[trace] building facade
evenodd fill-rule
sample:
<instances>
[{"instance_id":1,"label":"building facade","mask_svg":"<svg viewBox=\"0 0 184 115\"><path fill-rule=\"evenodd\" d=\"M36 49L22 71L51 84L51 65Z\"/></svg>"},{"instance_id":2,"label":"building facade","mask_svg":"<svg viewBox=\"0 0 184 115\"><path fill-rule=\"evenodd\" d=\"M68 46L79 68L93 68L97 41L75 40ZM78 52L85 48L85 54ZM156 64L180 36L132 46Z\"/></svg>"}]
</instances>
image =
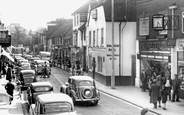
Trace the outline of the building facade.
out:
<instances>
[{"instance_id":1,"label":"building facade","mask_svg":"<svg viewBox=\"0 0 184 115\"><path fill-rule=\"evenodd\" d=\"M172 80L173 78L174 80L174 74L179 74L177 75L182 76L183 72L182 71L184 67L183 48L184 39L183 41L184 34L183 27L184 1L182 0L174 0L170 1L166 0L151 0L147 1L139 0L137 2L137 38L136 45L137 59L136 63L137 63L136 69L137 67L136 80L136 85L138 88L141 84L140 83L140 78L142 70L146 69L154 72L158 75L159 73L160 75L165 76L167 70L170 75Z\"/></svg>"}]
</instances>

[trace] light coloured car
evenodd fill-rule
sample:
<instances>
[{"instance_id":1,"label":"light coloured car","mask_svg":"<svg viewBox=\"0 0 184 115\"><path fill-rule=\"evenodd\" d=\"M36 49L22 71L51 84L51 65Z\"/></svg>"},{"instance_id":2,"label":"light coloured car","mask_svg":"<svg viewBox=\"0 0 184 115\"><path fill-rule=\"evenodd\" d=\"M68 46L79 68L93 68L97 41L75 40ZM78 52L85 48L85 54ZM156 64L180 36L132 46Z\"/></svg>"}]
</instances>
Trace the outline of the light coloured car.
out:
<instances>
[{"instance_id":1,"label":"light coloured car","mask_svg":"<svg viewBox=\"0 0 184 115\"><path fill-rule=\"evenodd\" d=\"M61 93L51 93L47 94L41 94L36 97L35 104L31 104L29 111L30 115L77 115L75 110L74 109L74 105L72 100L68 95Z\"/></svg>"}]
</instances>

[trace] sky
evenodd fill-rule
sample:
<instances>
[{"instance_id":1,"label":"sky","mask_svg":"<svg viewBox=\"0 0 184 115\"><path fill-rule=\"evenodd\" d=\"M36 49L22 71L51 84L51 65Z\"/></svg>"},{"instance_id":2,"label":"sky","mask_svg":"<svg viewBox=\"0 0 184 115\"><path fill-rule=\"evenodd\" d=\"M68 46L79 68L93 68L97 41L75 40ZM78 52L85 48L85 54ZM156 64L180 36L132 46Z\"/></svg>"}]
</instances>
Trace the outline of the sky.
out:
<instances>
[{"instance_id":1,"label":"sky","mask_svg":"<svg viewBox=\"0 0 184 115\"><path fill-rule=\"evenodd\" d=\"M47 24L47 22L53 21L59 18L71 19L72 18L71 14L76 10L79 8L89 0L0 0L0 19L2 23L4 23L5 26L9 25L12 23L19 23L21 27L22 27L29 31L30 30L35 31L39 28L46 28Z\"/></svg>"}]
</instances>

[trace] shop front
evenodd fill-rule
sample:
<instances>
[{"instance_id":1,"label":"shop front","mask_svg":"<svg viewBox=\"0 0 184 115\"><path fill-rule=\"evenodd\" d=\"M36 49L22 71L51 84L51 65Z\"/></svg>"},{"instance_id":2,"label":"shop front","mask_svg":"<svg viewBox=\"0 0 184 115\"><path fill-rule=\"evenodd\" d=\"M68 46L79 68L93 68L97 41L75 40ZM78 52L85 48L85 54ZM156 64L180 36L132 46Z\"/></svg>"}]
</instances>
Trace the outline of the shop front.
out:
<instances>
[{"instance_id":1,"label":"shop front","mask_svg":"<svg viewBox=\"0 0 184 115\"><path fill-rule=\"evenodd\" d=\"M139 41L139 53L137 55L138 60L139 58L140 64L140 79L143 71L144 69L147 75L147 86L148 90L150 88L149 81L153 76L162 75L160 76L165 77L166 73L167 75L170 74L171 69L170 64L170 49L167 45L167 41L163 40L164 41ZM142 84L139 85L142 86Z\"/></svg>"},{"instance_id":2,"label":"shop front","mask_svg":"<svg viewBox=\"0 0 184 115\"><path fill-rule=\"evenodd\" d=\"M180 81L181 79L181 83L179 97L184 99L184 40L180 39L178 40L177 41L176 47L177 55L177 73L179 77Z\"/></svg>"}]
</instances>

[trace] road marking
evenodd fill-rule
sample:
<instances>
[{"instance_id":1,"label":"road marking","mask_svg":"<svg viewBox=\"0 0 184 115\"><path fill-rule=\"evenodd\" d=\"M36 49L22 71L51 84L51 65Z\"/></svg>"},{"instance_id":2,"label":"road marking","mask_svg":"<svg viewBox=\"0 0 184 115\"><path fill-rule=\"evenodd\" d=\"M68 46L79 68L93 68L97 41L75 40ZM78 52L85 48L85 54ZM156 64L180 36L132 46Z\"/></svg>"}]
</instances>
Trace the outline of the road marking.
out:
<instances>
[{"instance_id":1,"label":"road marking","mask_svg":"<svg viewBox=\"0 0 184 115\"><path fill-rule=\"evenodd\" d=\"M64 83L53 74L53 75L61 84L65 84Z\"/></svg>"}]
</instances>

